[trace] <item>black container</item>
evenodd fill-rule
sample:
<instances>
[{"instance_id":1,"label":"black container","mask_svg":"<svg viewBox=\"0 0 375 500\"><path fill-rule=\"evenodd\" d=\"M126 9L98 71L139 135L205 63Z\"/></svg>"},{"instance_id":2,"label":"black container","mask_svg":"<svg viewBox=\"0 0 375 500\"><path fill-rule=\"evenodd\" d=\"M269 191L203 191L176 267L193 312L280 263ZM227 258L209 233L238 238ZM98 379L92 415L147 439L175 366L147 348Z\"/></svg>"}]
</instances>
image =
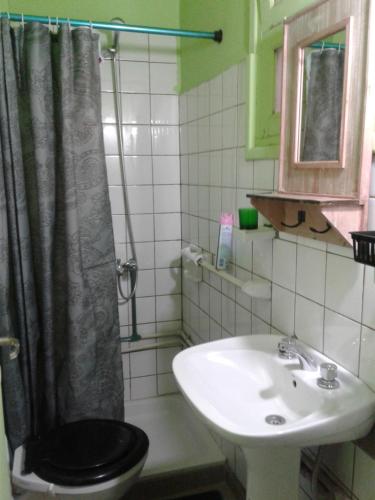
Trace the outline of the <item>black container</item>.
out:
<instances>
[{"instance_id":1,"label":"black container","mask_svg":"<svg viewBox=\"0 0 375 500\"><path fill-rule=\"evenodd\" d=\"M353 240L353 244L354 260L361 263L375 267L375 231L365 231L361 232L350 232Z\"/></svg>"}]
</instances>

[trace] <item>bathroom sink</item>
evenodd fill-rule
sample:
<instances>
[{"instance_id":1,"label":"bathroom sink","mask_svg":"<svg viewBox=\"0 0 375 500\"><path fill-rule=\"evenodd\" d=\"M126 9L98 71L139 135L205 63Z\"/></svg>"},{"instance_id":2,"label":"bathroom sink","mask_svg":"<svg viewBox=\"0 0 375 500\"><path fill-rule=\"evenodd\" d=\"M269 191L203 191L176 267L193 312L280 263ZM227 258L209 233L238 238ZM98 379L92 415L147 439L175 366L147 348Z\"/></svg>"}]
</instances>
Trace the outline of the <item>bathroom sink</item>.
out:
<instances>
[{"instance_id":1,"label":"bathroom sink","mask_svg":"<svg viewBox=\"0 0 375 500\"><path fill-rule=\"evenodd\" d=\"M316 382L320 372L301 370L297 359L280 359L277 346L281 337L274 335L255 335L225 339L195 346L181 352L174 359L173 370L180 388L187 399L209 424L224 437L240 445L249 446L291 445L300 447L345 441L358 438L369 432L375 417L375 394L359 379L343 368L338 369L339 388L332 390L321 389ZM268 415L280 415L286 422L281 425L270 425L265 420ZM319 364L331 360L304 345L305 350L315 358Z\"/></svg>"},{"instance_id":2,"label":"bathroom sink","mask_svg":"<svg viewBox=\"0 0 375 500\"><path fill-rule=\"evenodd\" d=\"M273 471L279 466L281 477L287 473L290 480L291 471L287 467L297 468L297 481L298 485L299 454L302 447L353 440L363 436L370 431L375 419L375 394L359 379L343 368L338 366L339 388L330 390L319 387L316 382L320 375L318 369L312 371L301 369L298 359L283 359L279 357L278 346L280 339L279 335L254 335L230 338L195 346L182 351L173 360L173 370L178 384L184 396L205 422L223 437L243 448L250 469L254 470L259 466L258 475L262 473L262 468L271 466ZM305 353L314 358L318 367L322 363L333 361L301 343ZM264 492L260 495L253 491L250 499L266 498ZM267 480L259 486L260 490L268 488L271 481ZM284 493L287 500L294 498L290 490ZM279 484L276 498L283 498ZM252 453L256 464L249 465L252 461ZM273 494L270 490L267 494L271 499Z\"/></svg>"}]
</instances>

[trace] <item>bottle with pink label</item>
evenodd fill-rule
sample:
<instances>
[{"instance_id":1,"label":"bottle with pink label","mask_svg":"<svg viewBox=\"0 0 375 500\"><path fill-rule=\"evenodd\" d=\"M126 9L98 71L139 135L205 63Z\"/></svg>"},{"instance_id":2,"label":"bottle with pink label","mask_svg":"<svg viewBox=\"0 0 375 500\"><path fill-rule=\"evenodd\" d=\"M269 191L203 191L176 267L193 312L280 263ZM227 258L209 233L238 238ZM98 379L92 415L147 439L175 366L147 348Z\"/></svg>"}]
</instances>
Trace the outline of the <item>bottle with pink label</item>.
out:
<instances>
[{"instance_id":1,"label":"bottle with pink label","mask_svg":"<svg viewBox=\"0 0 375 500\"><path fill-rule=\"evenodd\" d=\"M232 239L234 220L234 215L231 213L223 213L220 218L220 226L218 244L216 263L216 268L219 270L225 270L229 263L231 257L232 251Z\"/></svg>"}]
</instances>

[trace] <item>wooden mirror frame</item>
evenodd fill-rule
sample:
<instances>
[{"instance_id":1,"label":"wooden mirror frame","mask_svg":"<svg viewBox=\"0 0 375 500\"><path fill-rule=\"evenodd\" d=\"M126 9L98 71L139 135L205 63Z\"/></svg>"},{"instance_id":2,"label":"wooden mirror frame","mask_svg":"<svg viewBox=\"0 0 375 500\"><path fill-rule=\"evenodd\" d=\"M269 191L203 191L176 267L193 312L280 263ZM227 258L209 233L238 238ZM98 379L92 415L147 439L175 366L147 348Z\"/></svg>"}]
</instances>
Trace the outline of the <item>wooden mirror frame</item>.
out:
<instances>
[{"instance_id":1,"label":"wooden mirror frame","mask_svg":"<svg viewBox=\"0 0 375 500\"><path fill-rule=\"evenodd\" d=\"M294 167L301 168L345 168L347 135L348 131L348 106L349 88L351 75L352 45L351 41L353 22L353 17L348 17L335 25L316 34L311 35L302 40L296 49L295 64L295 85L296 93L294 101L294 107L295 125L292 137L292 157L291 161ZM304 68L304 53L305 49L315 42L337 33L340 31L345 31L345 51L344 74L343 91L341 107L341 115L339 156L338 160L304 161L300 160L301 147L302 119L302 103Z\"/></svg>"},{"instance_id":2,"label":"wooden mirror frame","mask_svg":"<svg viewBox=\"0 0 375 500\"><path fill-rule=\"evenodd\" d=\"M371 164L372 144L374 97L371 80L374 74L373 48L374 40L374 30L369 27L374 16L374 8L370 0L323 0L286 20L284 28L284 48L281 132L279 192L352 199L362 201L368 199L369 174L367 166ZM297 50L310 40L338 31L348 23L350 31L346 49L349 56L347 67L347 100L344 107L343 146L344 155L342 165L331 165L340 168L325 168L324 163L312 165L316 168L309 168L305 162L296 162L295 148L296 96L293 90L300 67ZM345 125L350 116L350 127Z\"/></svg>"}]
</instances>

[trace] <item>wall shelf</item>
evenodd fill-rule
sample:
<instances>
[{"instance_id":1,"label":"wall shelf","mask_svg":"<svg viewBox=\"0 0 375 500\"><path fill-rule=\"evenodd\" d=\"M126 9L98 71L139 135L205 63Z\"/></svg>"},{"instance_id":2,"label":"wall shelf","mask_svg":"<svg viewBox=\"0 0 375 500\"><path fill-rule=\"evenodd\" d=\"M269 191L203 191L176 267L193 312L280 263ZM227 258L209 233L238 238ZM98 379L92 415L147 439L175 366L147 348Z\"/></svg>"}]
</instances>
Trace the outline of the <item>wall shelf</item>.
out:
<instances>
[{"instance_id":1,"label":"wall shelf","mask_svg":"<svg viewBox=\"0 0 375 500\"><path fill-rule=\"evenodd\" d=\"M265 226L252 230L242 230L234 227L233 233L235 238L239 238L251 242L255 241L268 240L275 238L276 234L275 230L271 227L263 227Z\"/></svg>"},{"instance_id":2,"label":"wall shelf","mask_svg":"<svg viewBox=\"0 0 375 500\"><path fill-rule=\"evenodd\" d=\"M292 234L320 240L329 243L347 246L352 244L350 232L355 228L360 228L364 227L367 211L366 206L355 199L313 195L282 193L278 192L258 195L247 195L251 200L251 204L261 212L272 224L279 231L286 231Z\"/></svg>"}]
</instances>

